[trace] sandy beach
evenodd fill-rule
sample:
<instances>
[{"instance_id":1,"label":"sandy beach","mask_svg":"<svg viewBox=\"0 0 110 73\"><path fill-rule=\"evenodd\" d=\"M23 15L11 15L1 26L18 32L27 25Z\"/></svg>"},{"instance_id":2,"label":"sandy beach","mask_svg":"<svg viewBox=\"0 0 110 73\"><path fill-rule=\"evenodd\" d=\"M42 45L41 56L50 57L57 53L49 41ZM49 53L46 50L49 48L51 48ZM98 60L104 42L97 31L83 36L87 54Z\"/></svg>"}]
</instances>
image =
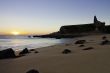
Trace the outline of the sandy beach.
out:
<instances>
[{"instance_id":1,"label":"sandy beach","mask_svg":"<svg viewBox=\"0 0 110 73\"><path fill-rule=\"evenodd\" d=\"M103 36L106 36L108 40L110 40L110 36L109 34L106 34L102 35L95 35L82 37L74 38L72 43L68 44L61 44L47 47L41 48L37 48L36 50L40 53L34 53L34 51L33 51L30 53L25 55L25 56L17 58L11 59L4 59L0 60L0 73L25 73L31 69L35 69L39 71L39 73L110 73L110 44L104 45L100 45ZM78 40L85 40L87 41L84 45L83 47L78 47L81 45L77 44L73 44ZM62 54L62 52L64 49L68 49L71 50L71 53L67 54ZM84 48L88 48L86 47L93 47L93 49L87 50L83 50Z\"/></svg>"}]
</instances>

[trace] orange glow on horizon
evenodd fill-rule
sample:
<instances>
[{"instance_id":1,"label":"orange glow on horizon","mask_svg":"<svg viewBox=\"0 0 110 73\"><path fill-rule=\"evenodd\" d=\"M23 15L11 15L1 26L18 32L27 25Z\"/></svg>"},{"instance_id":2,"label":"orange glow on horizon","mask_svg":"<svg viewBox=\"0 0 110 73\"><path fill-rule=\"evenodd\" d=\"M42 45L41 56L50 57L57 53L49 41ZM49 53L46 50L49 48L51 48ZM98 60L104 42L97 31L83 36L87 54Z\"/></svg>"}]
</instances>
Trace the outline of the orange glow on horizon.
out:
<instances>
[{"instance_id":1,"label":"orange glow on horizon","mask_svg":"<svg viewBox=\"0 0 110 73\"><path fill-rule=\"evenodd\" d=\"M14 35L20 35L20 32L14 31L12 31L11 34Z\"/></svg>"},{"instance_id":2,"label":"orange glow on horizon","mask_svg":"<svg viewBox=\"0 0 110 73\"><path fill-rule=\"evenodd\" d=\"M32 31L28 31L24 30L26 31L22 30L7 30L3 31L3 29L0 33L0 35L43 35L48 34L54 32L52 31L37 31L39 30L35 31L36 30Z\"/></svg>"}]
</instances>

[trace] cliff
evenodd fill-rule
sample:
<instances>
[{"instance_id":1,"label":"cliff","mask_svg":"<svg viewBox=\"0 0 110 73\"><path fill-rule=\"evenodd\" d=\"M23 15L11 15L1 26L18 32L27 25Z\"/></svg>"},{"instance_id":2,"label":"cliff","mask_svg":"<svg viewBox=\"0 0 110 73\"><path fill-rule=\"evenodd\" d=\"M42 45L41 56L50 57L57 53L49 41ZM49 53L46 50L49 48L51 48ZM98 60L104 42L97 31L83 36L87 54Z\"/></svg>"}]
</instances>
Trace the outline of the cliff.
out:
<instances>
[{"instance_id":1,"label":"cliff","mask_svg":"<svg viewBox=\"0 0 110 73\"><path fill-rule=\"evenodd\" d=\"M63 26L61 27L59 32L62 34L72 34L83 33L96 32L94 31L99 32L103 32L105 29L105 22L101 22L97 20L96 16L94 16L94 23L84 24L75 25L71 25Z\"/></svg>"},{"instance_id":2,"label":"cliff","mask_svg":"<svg viewBox=\"0 0 110 73\"><path fill-rule=\"evenodd\" d=\"M94 18L93 23L83 24L73 25L69 25L61 26L60 30L57 32L56 32L49 34L45 35L35 36L33 37L39 37L48 38L46 37L53 38L70 38L82 36L89 35L97 34L104 33L110 33L110 24L109 26L105 26L105 22L98 21L96 16L94 16Z\"/></svg>"},{"instance_id":3,"label":"cliff","mask_svg":"<svg viewBox=\"0 0 110 73\"><path fill-rule=\"evenodd\" d=\"M105 31L106 33L110 33L110 25L106 25L108 26L105 26Z\"/></svg>"}]
</instances>

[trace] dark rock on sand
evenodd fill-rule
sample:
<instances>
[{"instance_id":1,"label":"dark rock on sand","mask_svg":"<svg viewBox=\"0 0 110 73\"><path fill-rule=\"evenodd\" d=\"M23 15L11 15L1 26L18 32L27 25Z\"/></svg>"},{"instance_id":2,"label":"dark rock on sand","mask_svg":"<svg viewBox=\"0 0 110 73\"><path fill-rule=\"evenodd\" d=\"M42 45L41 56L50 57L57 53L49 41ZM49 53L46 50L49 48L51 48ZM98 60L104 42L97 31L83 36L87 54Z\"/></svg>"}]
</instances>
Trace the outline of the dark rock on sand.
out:
<instances>
[{"instance_id":1,"label":"dark rock on sand","mask_svg":"<svg viewBox=\"0 0 110 73\"><path fill-rule=\"evenodd\" d=\"M83 45L79 45L79 47L84 47L86 45L81 44Z\"/></svg>"},{"instance_id":2,"label":"dark rock on sand","mask_svg":"<svg viewBox=\"0 0 110 73\"><path fill-rule=\"evenodd\" d=\"M40 53L37 51L33 52L36 53Z\"/></svg>"},{"instance_id":3,"label":"dark rock on sand","mask_svg":"<svg viewBox=\"0 0 110 73\"><path fill-rule=\"evenodd\" d=\"M29 53L29 50L26 48L24 49L19 53L20 55Z\"/></svg>"},{"instance_id":4,"label":"dark rock on sand","mask_svg":"<svg viewBox=\"0 0 110 73\"><path fill-rule=\"evenodd\" d=\"M0 51L0 59L11 58L12 58L16 57L15 53L12 48L11 48L4 50Z\"/></svg>"},{"instance_id":5,"label":"dark rock on sand","mask_svg":"<svg viewBox=\"0 0 110 73\"><path fill-rule=\"evenodd\" d=\"M70 44L65 44L65 46L68 46L72 44Z\"/></svg>"},{"instance_id":6,"label":"dark rock on sand","mask_svg":"<svg viewBox=\"0 0 110 73\"><path fill-rule=\"evenodd\" d=\"M30 49L30 51L35 51L35 49Z\"/></svg>"},{"instance_id":7,"label":"dark rock on sand","mask_svg":"<svg viewBox=\"0 0 110 73\"><path fill-rule=\"evenodd\" d=\"M26 72L27 73L39 73L39 71L33 69Z\"/></svg>"},{"instance_id":8,"label":"dark rock on sand","mask_svg":"<svg viewBox=\"0 0 110 73\"><path fill-rule=\"evenodd\" d=\"M71 50L67 49L66 49L61 53L66 54L71 53Z\"/></svg>"},{"instance_id":9,"label":"dark rock on sand","mask_svg":"<svg viewBox=\"0 0 110 73\"><path fill-rule=\"evenodd\" d=\"M74 43L76 44L83 44L87 41L85 40L79 40Z\"/></svg>"},{"instance_id":10,"label":"dark rock on sand","mask_svg":"<svg viewBox=\"0 0 110 73\"><path fill-rule=\"evenodd\" d=\"M108 38L105 36L103 36L102 39L105 40Z\"/></svg>"},{"instance_id":11,"label":"dark rock on sand","mask_svg":"<svg viewBox=\"0 0 110 73\"><path fill-rule=\"evenodd\" d=\"M89 48L85 48L82 50L90 50L95 48L92 47L87 47Z\"/></svg>"},{"instance_id":12,"label":"dark rock on sand","mask_svg":"<svg viewBox=\"0 0 110 73\"><path fill-rule=\"evenodd\" d=\"M109 40L105 40L101 42L101 46L102 45L110 44L110 41Z\"/></svg>"}]
</instances>

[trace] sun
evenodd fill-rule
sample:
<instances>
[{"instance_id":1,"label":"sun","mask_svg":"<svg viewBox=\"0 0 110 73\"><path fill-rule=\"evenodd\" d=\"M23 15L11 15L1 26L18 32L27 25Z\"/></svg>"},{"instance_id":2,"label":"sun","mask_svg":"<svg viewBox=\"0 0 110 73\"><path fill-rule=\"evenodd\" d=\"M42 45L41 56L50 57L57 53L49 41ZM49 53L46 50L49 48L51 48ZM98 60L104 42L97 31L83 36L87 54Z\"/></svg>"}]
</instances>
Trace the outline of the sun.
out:
<instances>
[{"instance_id":1,"label":"sun","mask_svg":"<svg viewBox=\"0 0 110 73\"><path fill-rule=\"evenodd\" d=\"M21 32L14 31L10 33L13 35L19 35L20 33Z\"/></svg>"}]
</instances>

